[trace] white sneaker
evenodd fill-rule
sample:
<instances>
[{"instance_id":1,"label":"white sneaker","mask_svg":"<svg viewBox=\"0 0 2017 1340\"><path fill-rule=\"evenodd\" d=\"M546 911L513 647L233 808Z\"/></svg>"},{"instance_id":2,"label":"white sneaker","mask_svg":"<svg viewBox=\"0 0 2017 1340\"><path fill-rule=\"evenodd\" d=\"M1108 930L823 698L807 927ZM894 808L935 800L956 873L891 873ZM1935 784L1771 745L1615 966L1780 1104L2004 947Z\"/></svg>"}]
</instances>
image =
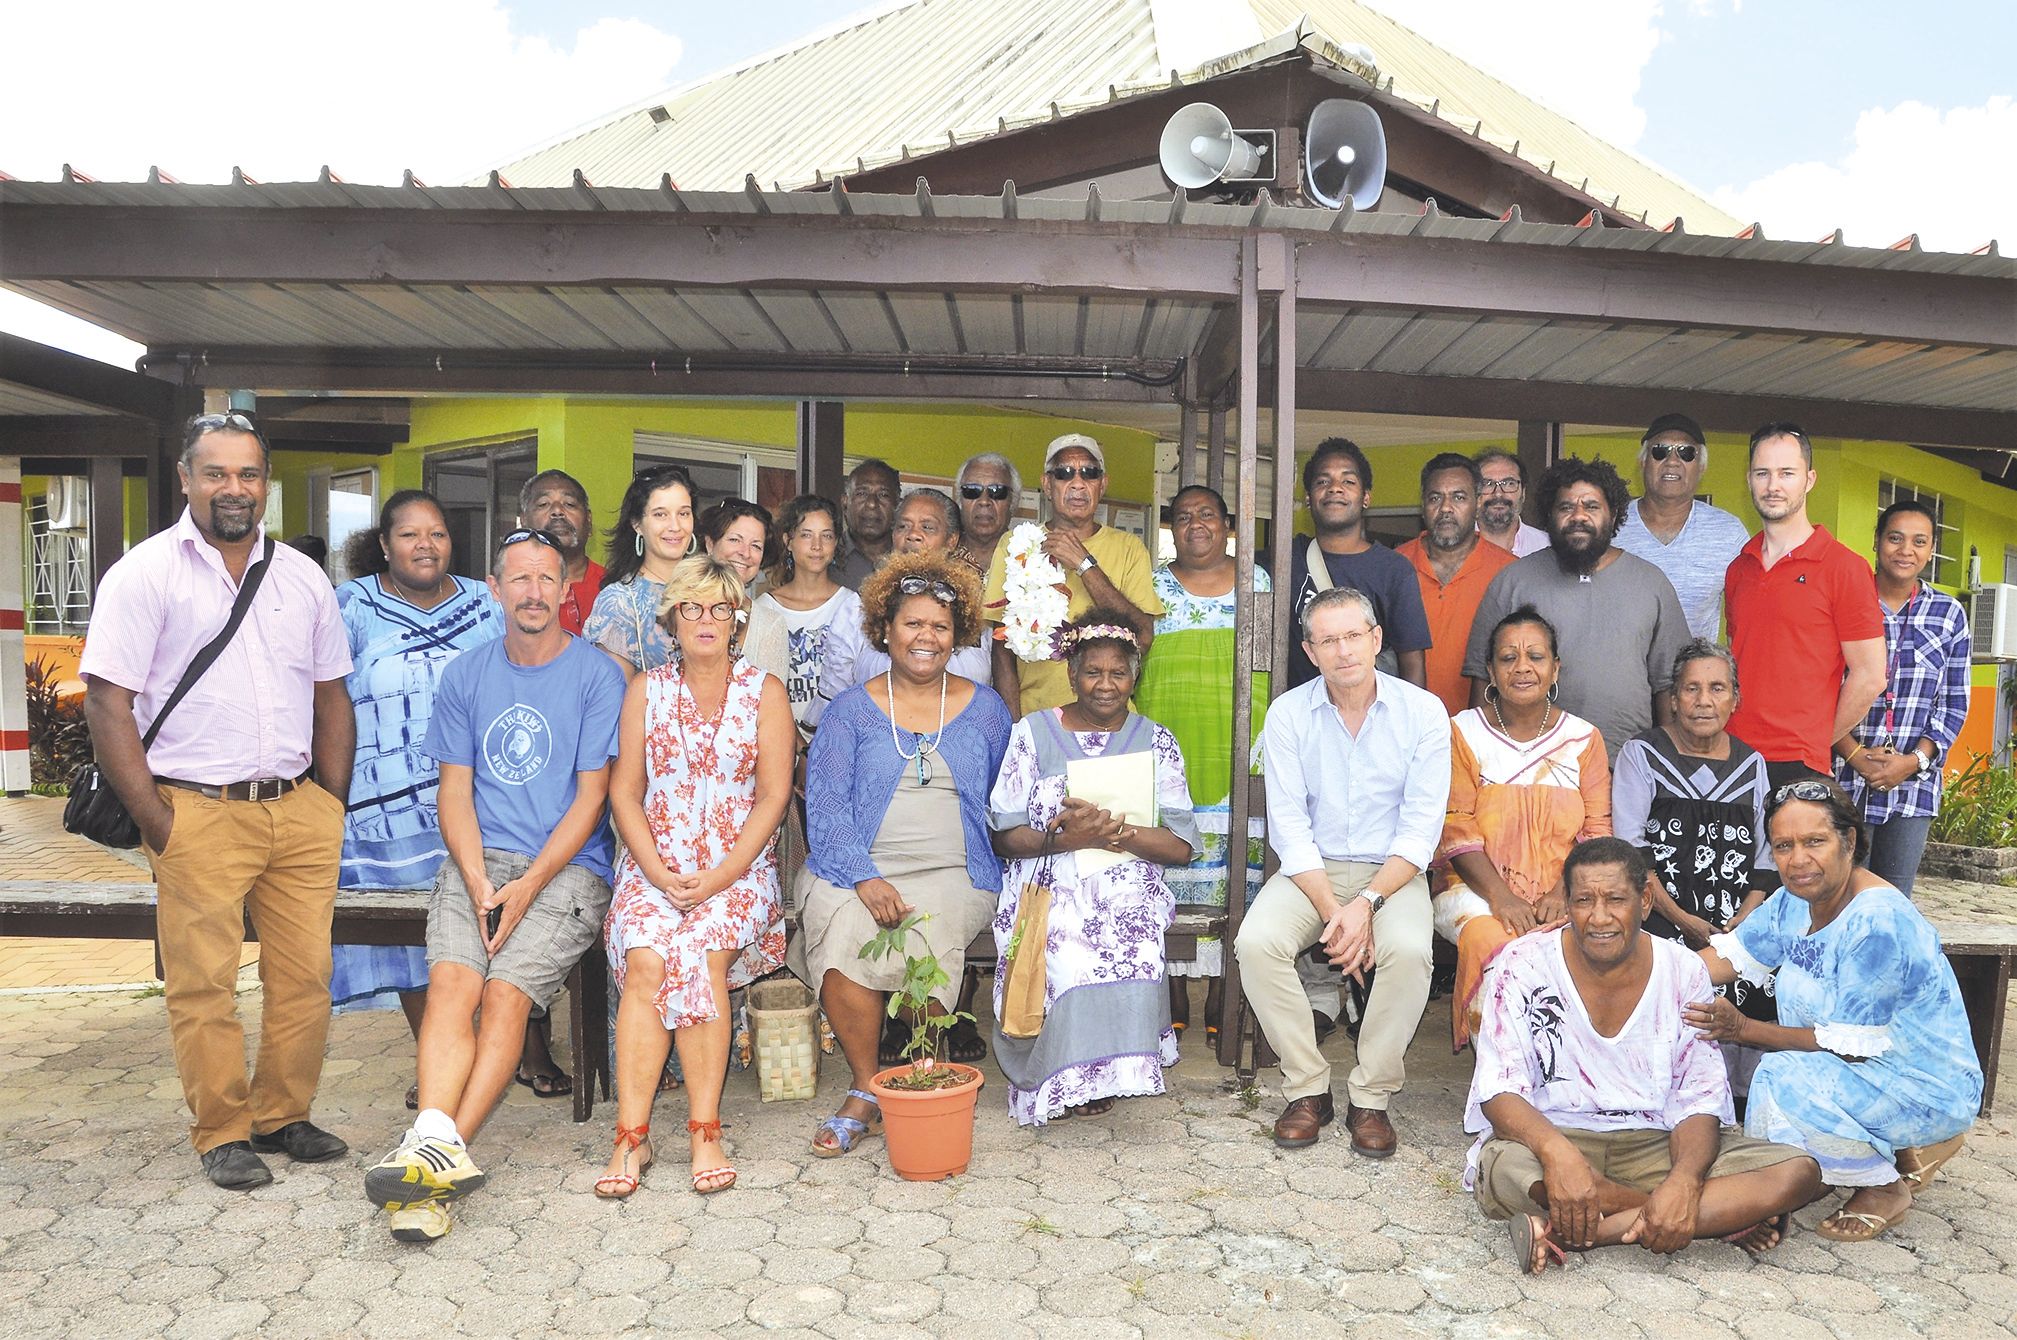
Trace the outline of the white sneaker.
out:
<instances>
[{"instance_id":1,"label":"white sneaker","mask_svg":"<svg viewBox=\"0 0 2017 1340\"><path fill-rule=\"evenodd\" d=\"M365 1195L370 1202L392 1211L434 1201L454 1200L482 1187L487 1177L470 1159L463 1145L436 1137L423 1137L410 1131L398 1147L365 1174Z\"/></svg>"},{"instance_id":2,"label":"white sneaker","mask_svg":"<svg viewBox=\"0 0 2017 1340\"><path fill-rule=\"evenodd\" d=\"M439 1239L450 1231L451 1221L446 1203L442 1201L426 1201L394 1209L390 1215L390 1232L395 1241L425 1243Z\"/></svg>"}]
</instances>

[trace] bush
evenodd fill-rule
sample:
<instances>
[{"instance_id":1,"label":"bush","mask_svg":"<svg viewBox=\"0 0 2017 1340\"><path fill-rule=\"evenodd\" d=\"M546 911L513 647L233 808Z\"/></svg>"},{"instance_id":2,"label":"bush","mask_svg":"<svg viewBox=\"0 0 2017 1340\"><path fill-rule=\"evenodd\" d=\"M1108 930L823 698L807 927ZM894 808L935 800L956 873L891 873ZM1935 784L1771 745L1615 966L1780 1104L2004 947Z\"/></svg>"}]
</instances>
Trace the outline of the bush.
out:
<instances>
[{"instance_id":1,"label":"bush","mask_svg":"<svg viewBox=\"0 0 2017 1340\"><path fill-rule=\"evenodd\" d=\"M41 794L67 794L67 785L77 770L93 758L88 727L80 704L63 702L58 689L59 681L45 660L38 658L26 666L25 679L32 789Z\"/></svg>"},{"instance_id":2,"label":"bush","mask_svg":"<svg viewBox=\"0 0 2017 1340\"><path fill-rule=\"evenodd\" d=\"M1940 809L1928 833L1932 841L1953 845L1987 848L2017 847L2017 765L1994 765L1989 757L1977 753L1972 762L1945 787Z\"/></svg>"}]
</instances>

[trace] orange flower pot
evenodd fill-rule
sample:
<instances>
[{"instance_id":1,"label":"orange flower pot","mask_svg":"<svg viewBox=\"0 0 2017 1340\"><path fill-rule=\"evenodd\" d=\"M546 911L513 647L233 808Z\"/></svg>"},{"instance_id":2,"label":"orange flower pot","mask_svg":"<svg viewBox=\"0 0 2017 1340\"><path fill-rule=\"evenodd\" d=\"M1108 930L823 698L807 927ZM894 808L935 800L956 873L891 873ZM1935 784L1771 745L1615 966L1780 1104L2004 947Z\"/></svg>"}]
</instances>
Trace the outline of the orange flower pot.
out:
<instances>
[{"instance_id":1,"label":"orange flower pot","mask_svg":"<svg viewBox=\"0 0 2017 1340\"><path fill-rule=\"evenodd\" d=\"M882 1110L888 1157L893 1170L904 1180L925 1181L939 1180L967 1171L971 1158L977 1096L984 1083L984 1074L972 1066L948 1062L939 1065L971 1077L971 1081L954 1087L920 1091L890 1087L885 1081L910 1071L908 1063L877 1072L869 1082Z\"/></svg>"}]
</instances>

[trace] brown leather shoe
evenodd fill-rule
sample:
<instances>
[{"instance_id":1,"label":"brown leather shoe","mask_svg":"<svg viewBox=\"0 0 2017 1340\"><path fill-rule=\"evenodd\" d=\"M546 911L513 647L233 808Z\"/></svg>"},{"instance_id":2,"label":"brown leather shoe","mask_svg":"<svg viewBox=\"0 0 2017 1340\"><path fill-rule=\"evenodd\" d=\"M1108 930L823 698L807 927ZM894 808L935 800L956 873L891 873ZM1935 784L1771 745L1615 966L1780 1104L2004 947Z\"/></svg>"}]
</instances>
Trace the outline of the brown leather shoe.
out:
<instances>
[{"instance_id":1,"label":"brown leather shoe","mask_svg":"<svg viewBox=\"0 0 2017 1340\"><path fill-rule=\"evenodd\" d=\"M1397 1146L1396 1133L1384 1110L1367 1109L1348 1104L1345 1124L1351 1138L1351 1147L1354 1153L1371 1158L1381 1159L1391 1157Z\"/></svg>"},{"instance_id":2,"label":"brown leather shoe","mask_svg":"<svg viewBox=\"0 0 2017 1340\"><path fill-rule=\"evenodd\" d=\"M1302 1148L1317 1143L1321 1128L1335 1120L1333 1095L1327 1093L1302 1097L1291 1101L1275 1124L1274 1140L1279 1148Z\"/></svg>"}]
</instances>

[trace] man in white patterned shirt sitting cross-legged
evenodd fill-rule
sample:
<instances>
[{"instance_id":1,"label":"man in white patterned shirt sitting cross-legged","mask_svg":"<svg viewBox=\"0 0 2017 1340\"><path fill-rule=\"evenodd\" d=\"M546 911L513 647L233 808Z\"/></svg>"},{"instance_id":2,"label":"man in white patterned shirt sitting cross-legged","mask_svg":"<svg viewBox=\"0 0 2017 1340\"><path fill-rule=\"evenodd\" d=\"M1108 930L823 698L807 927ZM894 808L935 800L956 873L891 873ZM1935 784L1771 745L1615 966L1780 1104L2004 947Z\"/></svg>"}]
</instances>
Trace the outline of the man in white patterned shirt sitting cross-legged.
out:
<instances>
[{"instance_id":1,"label":"man in white patterned shirt sitting cross-legged","mask_svg":"<svg viewBox=\"0 0 2017 1340\"><path fill-rule=\"evenodd\" d=\"M1711 984L1700 958L1680 944L1642 932L1650 907L1650 871L1643 851L1616 837L1599 837L1578 844L1564 863L1569 922L1559 930L1522 937L1502 951L1488 980L1465 1129L1478 1134L1464 1177L1488 1217L1508 1220L1522 1271L1535 1274L1570 1251L1631 1243L1667 1255L1698 1238L1723 1237L1755 1256L1773 1249L1787 1232L1791 1212L1824 1193L1819 1165L1798 1149L1723 1131L1734 1120L1729 1085L1719 1049L1681 1019L1684 1007L1709 997Z\"/></svg>"}]
</instances>

